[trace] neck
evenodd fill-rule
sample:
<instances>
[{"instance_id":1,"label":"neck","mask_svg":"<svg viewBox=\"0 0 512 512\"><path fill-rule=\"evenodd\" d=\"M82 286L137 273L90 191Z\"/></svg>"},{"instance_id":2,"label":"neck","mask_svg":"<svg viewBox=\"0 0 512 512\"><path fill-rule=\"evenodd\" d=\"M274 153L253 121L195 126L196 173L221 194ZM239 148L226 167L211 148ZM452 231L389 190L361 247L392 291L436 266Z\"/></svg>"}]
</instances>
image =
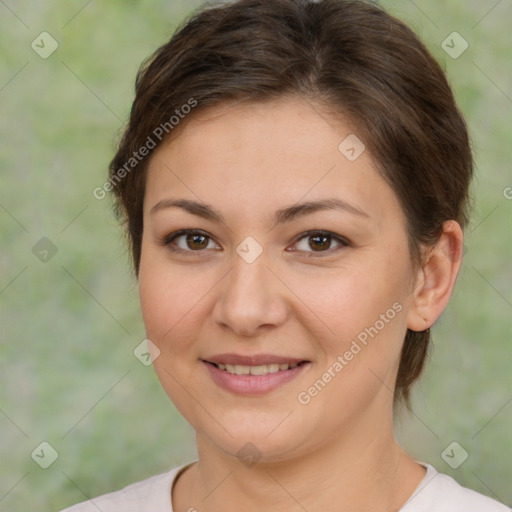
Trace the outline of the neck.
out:
<instances>
[{"instance_id":1,"label":"neck","mask_svg":"<svg viewBox=\"0 0 512 512\"><path fill-rule=\"evenodd\" d=\"M344 429L343 435L331 440L323 440L321 445L313 446L308 450L300 449L300 453L283 461L261 461L251 467L247 467L237 458L222 452L203 435L197 435L199 461L187 470L177 482L173 494L173 503L177 510L219 511L228 512L243 510L247 512L267 510L319 512L332 509L384 512L396 511L405 503L424 477L425 469L413 461L400 447L395 440L391 420L387 427L374 421L356 425L351 429Z\"/></svg>"}]
</instances>

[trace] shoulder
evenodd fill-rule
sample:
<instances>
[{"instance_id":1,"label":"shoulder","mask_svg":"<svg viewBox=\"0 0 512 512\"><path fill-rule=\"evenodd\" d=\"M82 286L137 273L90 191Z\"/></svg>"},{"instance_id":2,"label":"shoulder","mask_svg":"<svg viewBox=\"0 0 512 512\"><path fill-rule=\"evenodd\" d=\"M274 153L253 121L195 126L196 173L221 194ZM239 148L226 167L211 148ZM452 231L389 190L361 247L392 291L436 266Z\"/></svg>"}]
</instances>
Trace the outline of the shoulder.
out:
<instances>
[{"instance_id":1,"label":"shoulder","mask_svg":"<svg viewBox=\"0 0 512 512\"><path fill-rule=\"evenodd\" d=\"M427 464L423 464L427 469L427 473L424 479L415 492L407 502L400 510L400 512L511 512L510 508L495 500L462 486L449 476L438 472L433 466Z\"/></svg>"},{"instance_id":2,"label":"shoulder","mask_svg":"<svg viewBox=\"0 0 512 512\"><path fill-rule=\"evenodd\" d=\"M98 510L105 512L153 512L156 510L164 512L172 512L171 495L171 491L172 485L178 473L189 464L174 468L168 472L156 475L129 485L117 491L113 492L76 504L61 511L62 512L98 512Z\"/></svg>"}]
</instances>

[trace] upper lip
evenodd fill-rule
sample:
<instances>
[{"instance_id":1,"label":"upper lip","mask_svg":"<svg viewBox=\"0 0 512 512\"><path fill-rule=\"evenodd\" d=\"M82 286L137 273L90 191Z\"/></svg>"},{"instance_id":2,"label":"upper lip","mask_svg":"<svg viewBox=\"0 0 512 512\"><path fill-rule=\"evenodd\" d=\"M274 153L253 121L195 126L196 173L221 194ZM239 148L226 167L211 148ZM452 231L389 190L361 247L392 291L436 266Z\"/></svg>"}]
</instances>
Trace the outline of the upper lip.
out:
<instances>
[{"instance_id":1,"label":"upper lip","mask_svg":"<svg viewBox=\"0 0 512 512\"><path fill-rule=\"evenodd\" d=\"M264 354L242 355L231 353L227 353L223 354L220 354L207 357L203 359L204 361L216 364L227 364L236 365L253 366L273 364L292 364L307 361L304 359L300 359L286 356L282 356L270 354Z\"/></svg>"}]
</instances>

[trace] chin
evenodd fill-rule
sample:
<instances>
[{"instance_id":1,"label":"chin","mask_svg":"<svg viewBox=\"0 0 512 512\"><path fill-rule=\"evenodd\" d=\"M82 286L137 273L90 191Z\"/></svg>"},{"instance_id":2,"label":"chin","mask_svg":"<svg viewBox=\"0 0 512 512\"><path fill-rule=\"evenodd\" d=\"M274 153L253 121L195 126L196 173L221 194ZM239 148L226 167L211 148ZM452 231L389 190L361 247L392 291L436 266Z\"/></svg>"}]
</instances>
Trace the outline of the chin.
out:
<instances>
[{"instance_id":1,"label":"chin","mask_svg":"<svg viewBox=\"0 0 512 512\"><path fill-rule=\"evenodd\" d=\"M247 459L261 463L273 463L286 460L304 450L308 438L311 439L309 431L295 410L292 414L282 406L279 411L271 412L256 412L253 405L248 409L230 409L223 417L220 425L203 415L199 418L186 418L198 434L198 447L201 443L201 438L206 438L207 442L214 445L218 450L237 458L243 463Z\"/></svg>"}]
</instances>

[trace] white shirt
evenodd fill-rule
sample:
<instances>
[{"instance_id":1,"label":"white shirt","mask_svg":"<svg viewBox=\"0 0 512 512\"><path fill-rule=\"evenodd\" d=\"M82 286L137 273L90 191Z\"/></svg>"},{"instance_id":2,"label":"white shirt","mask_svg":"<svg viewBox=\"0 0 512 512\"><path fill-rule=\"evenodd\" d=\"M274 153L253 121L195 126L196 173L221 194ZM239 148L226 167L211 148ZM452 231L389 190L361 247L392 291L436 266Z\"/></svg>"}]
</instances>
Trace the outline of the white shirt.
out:
<instances>
[{"instance_id":1,"label":"white shirt","mask_svg":"<svg viewBox=\"0 0 512 512\"><path fill-rule=\"evenodd\" d=\"M428 471L422 481L406 503L400 508L399 512L511 512L510 508L494 500L476 492L461 486L452 478L447 475L439 473L432 465L421 463ZM122 489L67 508L61 512L117 512L173 512L171 497L172 486L179 473L193 463L189 463L175 468L168 472L154 476L127 486Z\"/></svg>"}]
</instances>

